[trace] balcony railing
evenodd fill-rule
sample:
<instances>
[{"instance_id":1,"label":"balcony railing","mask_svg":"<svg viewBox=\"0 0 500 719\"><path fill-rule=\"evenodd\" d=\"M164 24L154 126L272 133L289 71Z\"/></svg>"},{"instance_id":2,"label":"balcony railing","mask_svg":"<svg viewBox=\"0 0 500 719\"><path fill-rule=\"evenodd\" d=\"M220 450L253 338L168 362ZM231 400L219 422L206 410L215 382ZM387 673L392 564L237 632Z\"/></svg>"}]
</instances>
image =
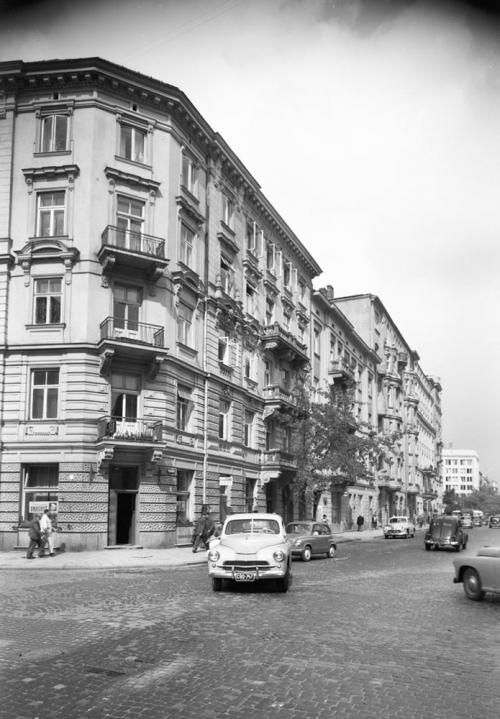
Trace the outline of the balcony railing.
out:
<instances>
[{"instance_id":1,"label":"balcony railing","mask_svg":"<svg viewBox=\"0 0 500 719\"><path fill-rule=\"evenodd\" d=\"M163 327L119 318L107 317L100 325L101 340L113 340L136 343L161 348L165 348L165 331Z\"/></svg>"},{"instance_id":2,"label":"balcony railing","mask_svg":"<svg viewBox=\"0 0 500 719\"><path fill-rule=\"evenodd\" d=\"M295 400L294 396L291 391L280 385L268 385L263 388L263 397L265 401L280 402L284 402L290 404L294 404Z\"/></svg>"},{"instance_id":3,"label":"balcony railing","mask_svg":"<svg viewBox=\"0 0 500 719\"><path fill-rule=\"evenodd\" d=\"M265 327L262 336L263 347L268 350L277 352L280 354L289 354L291 360L296 362L302 364L308 361L307 346L297 340L295 336L289 331L280 326L277 321L271 325Z\"/></svg>"},{"instance_id":4,"label":"balcony railing","mask_svg":"<svg viewBox=\"0 0 500 719\"><path fill-rule=\"evenodd\" d=\"M148 256L154 258L165 259L165 239L156 237L115 226L110 225L105 228L102 234L102 240L103 246L111 247L130 252Z\"/></svg>"},{"instance_id":5,"label":"balcony railing","mask_svg":"<svg viewBox=\"0 0 500 719\"><path fill-rule=\"evenodd\" d=\"M139 418L127 418L123 419L107 416L98 419L97 430L98 440L107 439L112 439L136 442L159 442L162 438L162 422L157 420L153 421Z\"/></svg>"}]
</instances>

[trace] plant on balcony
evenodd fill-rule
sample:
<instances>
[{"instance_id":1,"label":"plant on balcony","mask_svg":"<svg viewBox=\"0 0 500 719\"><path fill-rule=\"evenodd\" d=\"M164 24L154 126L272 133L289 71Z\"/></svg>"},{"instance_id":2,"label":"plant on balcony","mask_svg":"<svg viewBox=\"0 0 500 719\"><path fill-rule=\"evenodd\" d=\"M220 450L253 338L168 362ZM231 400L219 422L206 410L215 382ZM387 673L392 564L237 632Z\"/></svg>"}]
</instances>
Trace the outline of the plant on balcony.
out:
<instances>
[{"instance_id":1,"label":"plant on balcony","mask_svg":"<svg viewBox=\"0 0 500 719\"><path fill-rule=\"evenodd\" d=\"M297 458L296 491L306 497L306 504L312 504L314 517L320 496L325 491L330 491L353 484L359 479L372 480L371 468L380 455L384 455L386 450L384 439L374 434L355 419L352 413L353 401L353 391L350 387L332 385L323 391L315 393L318 401L312 401L310 389L307 384L297 387L297 409L290 409L287 420L293 432L293 447Z\"/></svg>"}]
</instances>

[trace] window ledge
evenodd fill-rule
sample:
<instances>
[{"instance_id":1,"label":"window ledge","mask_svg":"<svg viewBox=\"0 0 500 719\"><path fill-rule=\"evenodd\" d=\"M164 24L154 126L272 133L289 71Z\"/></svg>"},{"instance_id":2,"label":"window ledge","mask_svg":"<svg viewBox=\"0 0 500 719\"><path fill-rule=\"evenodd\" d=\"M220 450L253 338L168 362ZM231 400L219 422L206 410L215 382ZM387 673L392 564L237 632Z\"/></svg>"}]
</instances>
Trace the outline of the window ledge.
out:
<instances>
[{"instance_id":1,"label":"window ledge","mask_svg":"<svg viewBox=\"0 0 500 719\"><path fill-rule=\"evenodd\" d=\"M119 155L115 155L115 160L118 160L127 164L129 164L135 167L139 167L151 171L153 166L150 164L134 160Z\"/></svg>"},{"instance_id":2,"label":"window ledge","mask_svg":"<svg viewBox=\"0 0 500 719\"><path fill-rule=\"evenodd\" d=\"M198 356L198 350L187 345L180 341L177 341L177 347L184 352L194 358Z\"/></svg>"},{"instance_id":3,"label":"window ledge","mask_svg":"<svg viewBox=\"0 0 500 719\"><path fill-rule=\"evenodd\" d=\"M73 153L72 152L69 148L65 150L61 150L47 151L41 152L43 151L35 152L34 155L36 157L42 157L65 156L69 156Z\"/></svg>"},{"instance_id":4,"label":"window ledge","mask_svg":"<svg viewBox=\"0 0 500 719\"><path fill-rule=\"evenodd\" d=\"M44 324L26 324L25 327L28 330L37 332L58 330L62 330L66 328L66 323L46 323Z\"/></svg>"}]
</instances>

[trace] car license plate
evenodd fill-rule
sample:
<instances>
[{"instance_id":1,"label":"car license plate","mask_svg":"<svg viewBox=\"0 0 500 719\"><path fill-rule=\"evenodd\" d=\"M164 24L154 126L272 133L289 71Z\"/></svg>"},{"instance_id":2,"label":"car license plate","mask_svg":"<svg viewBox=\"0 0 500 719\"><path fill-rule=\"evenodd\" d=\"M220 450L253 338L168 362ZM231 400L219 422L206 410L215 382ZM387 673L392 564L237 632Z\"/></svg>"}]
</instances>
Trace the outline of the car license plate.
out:
<instances>
[{"instance_id":1,"label":"car license plate","mask_svg":"<svg viewBox=\"0 0 500 719\"><path fill-rule=\"evenodd\" d=\"M242 582L251 582L255 581L256 577L256 572L250 571L237 571L239 572L234 572L233 576L235 581Z\"/></svg>"}]
</instances>

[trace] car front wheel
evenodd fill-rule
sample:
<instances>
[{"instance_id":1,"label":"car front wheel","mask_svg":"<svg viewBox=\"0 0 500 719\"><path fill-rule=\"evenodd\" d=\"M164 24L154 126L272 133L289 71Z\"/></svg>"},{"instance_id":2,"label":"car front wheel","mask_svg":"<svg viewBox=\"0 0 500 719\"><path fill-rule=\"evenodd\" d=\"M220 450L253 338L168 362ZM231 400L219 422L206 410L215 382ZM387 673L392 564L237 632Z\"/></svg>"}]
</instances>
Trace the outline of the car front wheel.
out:
<instances>
[{"instance_id":1,"label":"car front wheel","mask_svg":"<svg viewBox=\"0 0 500 719\"><path fill-rule=\"evenodd\" d=\"M334 558L336 554L336 546L335 544L331 544L327 553L327 556L330 558Z\"/></svg>"},{"instance_id":2,"label":"car front wheel","mask_svg":"<svg viewBox=\"0 0 500 719\"><path fill-rule=\"evenodd\" d=\"M309 546L305 546L302 552L302 560L306 562L310 561L312 554L311 547Z\"/></svg>"},{"instance_id":3,"label":"car front wheel","mask_svg":"<svg viewBox=\"0 0 500 719\"><path fill-rule=\"evenodd\" d=\"M476 570L472 568L465 568L463 576L463 585L464 591L467 597L472 600L479 601L483 599L485 594L482 588L480 577Z\"/></svg>"},{"instance_id":4,"label":"car front wheel","mask_svg":"<svg viewBox=\"0 0 500 719\"><path fill-rule=\"evenodd\" d=\"M290 584L291 577L290 576L290 570L288 570L284 577L281 578L276 580L278 592L284 593L288 591Z\"/></svg>"},{"instance_id":5,"label":"car front wheel","mask_svg":"<svg viewBox=\"0 0 500 719\"><path fill-rule=\"evenodd\" d=\"M212 578L212 588L214 592L218 592L222 590L222 584L223 580L221 578L213 577Z\"/></svg>"},{"instance_id":6,"label":"car front wheel","mask_svg":"<svg viewBox=\"0 0 500 719\"><path fill-rule=\"evenodd\" d=\"M426 544L425 546L425 550L428 551L430 551L431 547L430 545Z\"/></svg>"}]
</instances>

